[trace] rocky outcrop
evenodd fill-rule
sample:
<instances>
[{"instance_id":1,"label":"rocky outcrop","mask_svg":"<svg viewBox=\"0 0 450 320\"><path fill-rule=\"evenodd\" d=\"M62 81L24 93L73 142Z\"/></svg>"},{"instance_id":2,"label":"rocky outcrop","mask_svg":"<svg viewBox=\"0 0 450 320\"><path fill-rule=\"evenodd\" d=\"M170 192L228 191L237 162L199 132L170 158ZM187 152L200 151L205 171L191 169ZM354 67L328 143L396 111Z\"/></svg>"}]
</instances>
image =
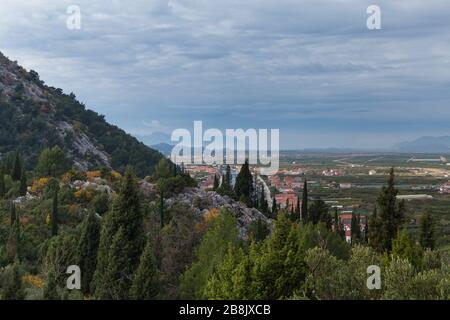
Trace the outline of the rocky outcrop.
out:
<instances>
[{"instance_id":1,"label":"rocky outcrop","mask_svg":"<svg viewBox=\"0 0 450 320\"><path fill-rule=\"evenodd\" d=\"M248 229L251 223L260 219L266 223L271 228L272 224L272 220L263 215L261 212L254 208L249 208L243 203L235 201L227 196L222 196L213 191L207 191L197 188L190 188L192 189L187 189L182 193L174 196L168 199L166 199L165 204L169 207L176 203L181 203L187 205L200 214L204 215L208 213L211 209L215 208L219 209L224 208L228 209L235 217L238 223L238 230L241 238L246 238L248 231Z\"/></svg>"}]
</instances>

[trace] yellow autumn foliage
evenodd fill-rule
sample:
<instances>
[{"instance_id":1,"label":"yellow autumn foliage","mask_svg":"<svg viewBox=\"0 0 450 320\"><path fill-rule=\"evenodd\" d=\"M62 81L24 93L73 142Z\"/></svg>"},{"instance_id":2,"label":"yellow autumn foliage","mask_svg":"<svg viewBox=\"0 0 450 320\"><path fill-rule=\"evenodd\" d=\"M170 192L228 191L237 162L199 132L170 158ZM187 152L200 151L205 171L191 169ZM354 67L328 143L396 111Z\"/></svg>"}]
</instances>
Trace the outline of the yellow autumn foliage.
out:
<instances>
[{"instance_id":1,"label":"yellow autumn foliage","mask_svg":"<svg viewBox=\"0 0 450 320\"><path fill-rule=\"evenodd\" d=\"M43 288L45 285L45 281L40 277L35 275L27 274L22 277L22 281L31 285L37 288Z\"/></svg>"},{"instance_id":2,"label":"yellow autumn foliage","mask_svg":"<svg viewBox=\"0 0 450 320\"><path fill-rule=\"evenodd\" d=\"M95 178L99 178L101 177L101 173L98 169L97 171L90 171L86 172L86 175L89 180L93 180Z\"/></svg>"},{"instance_id":3,"label":"yellow autumn foliage","mask_svg":"<svg viewBox=\"0 0 450 320\"><path fill-rule=\"evenodd\" d=\"M43 191L43 190L48 183L50 178L44 177L33 181L31 189L32 194L33 193L37 193Z\"/></svg>"}]
</instances>

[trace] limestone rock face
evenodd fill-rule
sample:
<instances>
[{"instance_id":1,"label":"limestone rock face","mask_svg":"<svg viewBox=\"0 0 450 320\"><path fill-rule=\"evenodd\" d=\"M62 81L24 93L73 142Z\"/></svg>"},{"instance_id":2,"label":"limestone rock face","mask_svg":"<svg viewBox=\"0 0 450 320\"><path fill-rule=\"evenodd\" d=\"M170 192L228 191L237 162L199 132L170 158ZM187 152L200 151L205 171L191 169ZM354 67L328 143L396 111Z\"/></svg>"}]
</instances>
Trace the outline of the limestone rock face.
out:
<instances>
[{"instance_id":1,"label":"limestone rock face","mask_svg":"<svg viewBox=\"0 0 450 320\"><path fill-rule=\"evenodd\" d=\"M272 224L272 220L268 218L255 208L248 208L245 204L236 201L226 196L222 196L213 191L208 191L198 188L185 189L185 192L174 196L168 199L166 199L165 204L169 207L176 203L181 203L190 207L199 214L204 215L210 210L215 208L219 209L224 208L228 209L235 217L238 223L238 230L241 238L246 238L248 231L248 229L251 223L260 219L266 223L271 228Z\"/></svg>"}]
</instances>

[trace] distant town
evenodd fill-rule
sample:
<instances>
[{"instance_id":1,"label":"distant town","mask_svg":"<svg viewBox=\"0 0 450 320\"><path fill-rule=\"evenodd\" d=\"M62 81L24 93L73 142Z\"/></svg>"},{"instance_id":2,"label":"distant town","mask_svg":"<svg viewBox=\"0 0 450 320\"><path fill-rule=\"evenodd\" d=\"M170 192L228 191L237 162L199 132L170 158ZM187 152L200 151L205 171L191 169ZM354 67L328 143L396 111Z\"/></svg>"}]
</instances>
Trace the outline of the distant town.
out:
<instances>
[{"instance_id":1,"label":"distant town","mask_svg":"<svg viewBox=\"0 0 450 320\"><path fill-rule=\"evenodd\" d=\"M301 197L305 181L307 181L310 197L314 199L322 199L332 210L336 210L338 215L346 230L346 241L351 242L350 224L353 214L360 216L361 230L364 230L368 217L373 209L373 199L386 180L390 168L395 167L398 174L398 186L400 193L397 197L410 203L410 226L414 229L421 209L436 210L442 205L450 203L450 170L447 157L440 155L374 154L321 154L290 152L282 153L281 167L277 174L270 176L262 176L258 174L258 167L251 167L255 180L255 187L265 191L265 196L270 204L274 198L279 208L291 210L297 207L299 200L301 205ZM190 165L185 168L204 190L213 189L215 176L222 180L227 166ZM241 165L230 165L233 186L240 169ZM444 228L441 231L445 241L450 241L449 231ZM450 223L450 216L444 215L443 220Z\"/></svg>"}]
</instances>

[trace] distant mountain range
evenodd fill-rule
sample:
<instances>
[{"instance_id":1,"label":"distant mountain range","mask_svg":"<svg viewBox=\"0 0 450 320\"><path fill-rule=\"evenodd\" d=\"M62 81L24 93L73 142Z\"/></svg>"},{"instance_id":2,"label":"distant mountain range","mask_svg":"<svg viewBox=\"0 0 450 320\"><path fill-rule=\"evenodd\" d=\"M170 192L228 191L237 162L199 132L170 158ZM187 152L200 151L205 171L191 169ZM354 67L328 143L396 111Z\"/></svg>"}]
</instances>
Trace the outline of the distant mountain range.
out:
<instances>
[{"instance_id":1,"label":"distant mountain range","mask_svg":"<svg viewBox=\"0 0 450 320\"><path fill-rule=\"evenodd\" d=\"M281 152L294 152L317 153L339 154L340 153L356 153L360 152L375 153L385 152L406 153L431 153L440 154L438 153L450 154L450 136L432 137L428 136L419 138L413 141L402 142L390 147L372 149L364 148L313 148L297 149L281 150ZM153 148L165 155L170 155L174 144L162 142L150 145Z\"/></svg>"},{"instance_id":2,"label":"distant mountain range","mask_svg":"<svg viewBox=\"0 0 450 320\"><path fill-rule=\"evenodd\" d=\"M135 135L137 139L141 141L148 146L150 146L162 144L168 145L172 145L175 143L172 143L170 135L166 133L162 132L154 132L148 135Z\"/></svg>"},{"instance_id":3,"label":"distant mountain range","mask_svg":"<svg viewBox=\"0 0 450 320\"><path fill-rule=\"evenodd\" d=\"M424 153L450 153L450 136L444 136L438 137L426 136L415 140L407 142L403 142L393 146L392 149L401 152Z\"/></svg>"}]
</instances>

